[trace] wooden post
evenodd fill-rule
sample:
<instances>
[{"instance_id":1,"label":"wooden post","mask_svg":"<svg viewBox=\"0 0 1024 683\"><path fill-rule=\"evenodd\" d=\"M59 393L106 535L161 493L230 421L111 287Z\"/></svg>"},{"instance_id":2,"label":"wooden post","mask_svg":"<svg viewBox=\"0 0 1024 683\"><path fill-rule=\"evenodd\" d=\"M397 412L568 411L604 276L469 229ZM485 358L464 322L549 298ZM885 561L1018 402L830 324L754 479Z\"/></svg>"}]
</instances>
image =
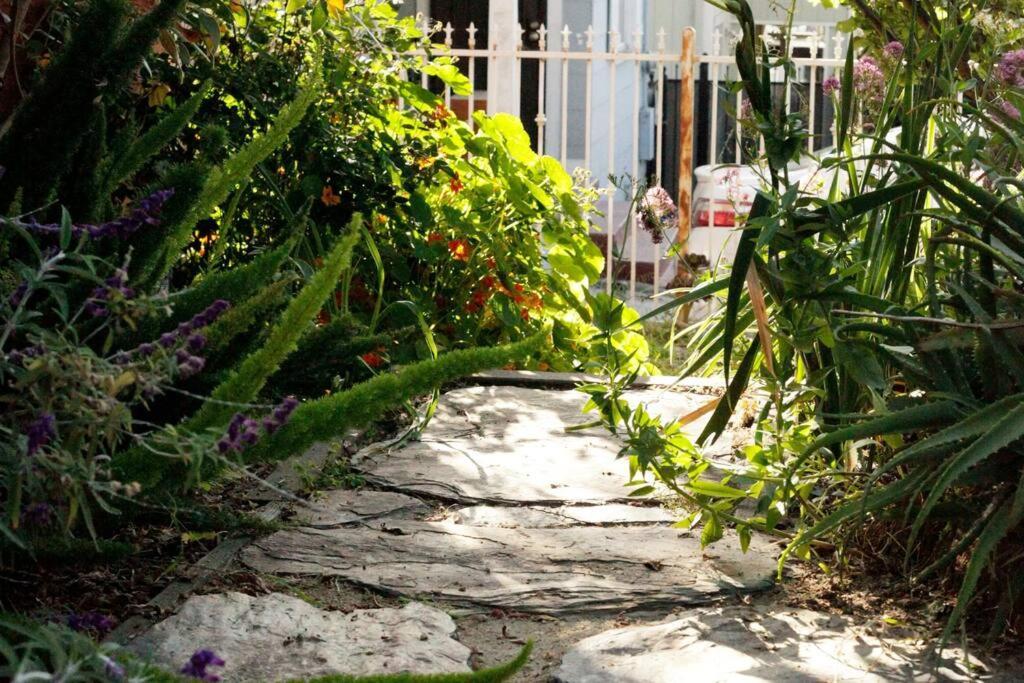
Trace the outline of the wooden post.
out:
<instances>
[{"instance_id":1,"label":"wooden post","mask_svg":"<svg viewBox=\"0 0 1024 683\"><path fill-rule=\"evenodd\" d=\"M695 40L695 31L691 26L683 29L680 76L679 121L678 195L679 225L676 241L682 245L679 252L681 260L685 258L692 220L693 160L694 88Z\"/></svg>"}]
</instances>

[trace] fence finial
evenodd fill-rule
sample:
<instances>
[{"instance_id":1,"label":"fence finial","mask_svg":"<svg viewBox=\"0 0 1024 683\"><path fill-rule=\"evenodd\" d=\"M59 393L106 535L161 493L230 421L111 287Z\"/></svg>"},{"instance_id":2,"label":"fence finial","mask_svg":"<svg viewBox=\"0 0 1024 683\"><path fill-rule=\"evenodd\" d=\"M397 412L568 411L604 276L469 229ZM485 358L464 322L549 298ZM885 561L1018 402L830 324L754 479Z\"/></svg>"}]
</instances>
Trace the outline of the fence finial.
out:
<instances>
[{"instance_id":1,"label":"fence finial","mask_svg":"<svg viewBox=\"0 0 1024 683\"><path fill-rule=\"evenodd\" d=\"M547 39L548 31L544 23L541 24L538 30L538 42L539 50L543 51L547 49Z\"/></svg>"},{"instance_id":2,"label":"fence finial","mask_svg":"<svg viewBox=\"0 0 1024 683\"><path fill-rule=\"evenodd\" d=\"M452 35L455 29L449 20L444 27L443 30L445 37L444 43L447 47L451 48L453 44Z\"/></svg>"},{"instance_id":3,"label":"fence finial","mask_svg":"<svg viewBox=\"0 0 1024 683\"><path fill-rule=\"evenodd\" d=\"M570 41L572 33L567 23L561 32L562 40L562 47L563 51L571 51L571 45Z\"/></svg>"},{"instance_id":4,"label":"fence finial","mask_svg":"<svg viewBox=\"0 0 1024 683\"><path fill-rule=\"evenodd\" d=\"M614 53L612 54L618 53L620 39L620 35L619 30L613 29L609 31L609 52Z\"/></svg>"},{"instance_id":5,"label":"fence finial","mask_svg":"<svg viewBox=\"0 0 1024 683\"><path fill-rule=\"evenodd\" d=\"M469 49L474 49L476 46L476 35L478 31L476 27L474 22L471 21L467 29L468 37L467 45Z\"/></svg>"},{"instance_id":6,"label":"fence finial","mask_svg":"<svg viewBox=\"0 0 1024 683\"><path fill-rule=\"evenodd\" d=\"M718 56L721 54L722 40L722 31L716 28L712 35L712 56Z\"/></svg>"},{"instance_id":7,"label":"fence finial","mask_svg":"<svg viewBox=\"0 0 1024 683\"><path fill-rule=\"evenodd\" d=\"M657 41L656 46L658 54L664 54L667 49L667 31L662 26L657 33Z\"/></svg>"},{"instance_id":8,"label":"fence finial","mask_svg":"<svg viewBox=\"0 0 1024 683\"><path fill-rule=\"evenodd\" d=\"M641 28L638 26L633 32L633 48L635 53L641 53L643 50L643 38L644 34Z\"/></svg>"},{"instance_id":9,"label":"fence finial","mask_svg":"<svg viewBox=\"0 0 1024 683\"><path fill-rule=\"evenodd\" d=\"M586 36L585 46L587 50L592 52L594 47L594 38L595 32L592 25L588 25L588 27L584 33L585 38Z\"/></svg>"},{"instance_id":10,"label":"fence finial","mask_svg":"<svg viewBox=\"0 0 1024 683\"><path fill-rule=\"evenodd\" d=\"M842 59L844 51L844 38L841 33L837 33L833 38L833 57L836 59Z\"/></svg>"}]
</instances>

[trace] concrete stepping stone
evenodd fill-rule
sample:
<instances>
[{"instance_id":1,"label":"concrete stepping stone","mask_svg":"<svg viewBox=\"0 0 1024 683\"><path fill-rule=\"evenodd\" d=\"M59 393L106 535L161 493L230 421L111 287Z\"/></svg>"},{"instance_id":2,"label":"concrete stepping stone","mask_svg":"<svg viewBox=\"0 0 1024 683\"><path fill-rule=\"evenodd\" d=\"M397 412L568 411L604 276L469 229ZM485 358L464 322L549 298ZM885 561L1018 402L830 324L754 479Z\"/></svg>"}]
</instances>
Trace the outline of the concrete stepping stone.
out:
<instances>
[{"instance_id":1,"label":"concrete stepping stone","mask_svg":"<svg viewBox=\"0 0 1024 683\"><path fill-rule=\"evenodd\" d=\"M278 593L253 598L240 592L190 597L176 614L159 623L127 646L141 657L176 671L199 649L211 649L227 663L209 671L222 676L224 681L276 681L290 678L342 674L357 676L405 672L421 674L469 672L470 650L453 639L456 627L452 618L440 610L415 602L400 608L357 610L350 613L322 611L299 599Z\"/></svg>"},{"instance_id":2,"label":"concrete stepping stone","mask_svg":"<svg viewBox=\"0 0 1024 683\"><path fill-rule=\"evenodd\" d=\"M877 634L846 617L805 610L772 611L765 607L735 606L684 611L682 618L660 624L631 626L615 629L584 639L566 653L554 678L560 683L646 683L768 681L777 683L914 681L973 681L961 651L946 650L942 659L930 658L928 646L918 640L878 628ZM984 675L984 667L972 672ZM1014 680L1010 678L986 679L982 680Z\"/></svg>"},{"instance_id":3,"label":"concrete stepping stone","mask_svg":"<svg viewBox=\"0 0 1024 683\"><path fill-rule=\"evenodd\" d=\"M302 524L314 528L330 528L375 519L410 519L427 514L432 508L416 498L393 492L365 490L334 490L326 492L320 497L297 509L296 520Z\"/></svg>"},{"instance_id":4,"label":"concrete stepping stone","mask_svg":"<svg viewBox=\"0 0 1024 683\"><path fill-rule=\"evenodd\" d=\"M598 526L670 524L678 520L663 507L619 504L548 507L512 507L474 506L460 509L453 513L452 518L456 523L471 526L517 528L538 528L584 526L589 525Z\"/></svg>"},{"instance_id":5,"label":"concrete stepping stone","mask_svg":"<svg viewBox=\"0 0 1024 683\"><path fill-rule=\"evenodd\" d=\"M729 596L768 588L775 574L775 546L755 537L747 554L741 552L734 534L702 552L698 539L667 526L625 527L621 526L528 527L470 526L449 521L433 522L388 520L354 527L319 530L298 528L278 532L244 549L241 561L259 572L338 576L383 592L415 598L437 600L471 608L496 608L558 615L584 612L661 609L672 606L705 604Z\"/></svg>"},{"instance_id":6,"label":"concrete stepping stone","mask_svg":"<svg viewBox=\"0 0 1024 683\"><path fill-rule=\"evenodd\" d=\"M617 458L622 443L599 426L582 432L566 433L565 427L593 421L593 416L580 413L587 397L576 391L557 391L504 386L463 388L443 395L435 416L421 440L384 453L379 446L371 446L356 456L355 463L371 483L399 491L424 494L463 504L482 503L558 505L564 503L607 503L628 501L626 464ZM628 392L631 402L644 402L650 411L675 420L707 403L709 396L652 390ZM696 436L706 419L689 426ZM731 450L727 434L718 448Z\"/></svg>"}]
</instances>

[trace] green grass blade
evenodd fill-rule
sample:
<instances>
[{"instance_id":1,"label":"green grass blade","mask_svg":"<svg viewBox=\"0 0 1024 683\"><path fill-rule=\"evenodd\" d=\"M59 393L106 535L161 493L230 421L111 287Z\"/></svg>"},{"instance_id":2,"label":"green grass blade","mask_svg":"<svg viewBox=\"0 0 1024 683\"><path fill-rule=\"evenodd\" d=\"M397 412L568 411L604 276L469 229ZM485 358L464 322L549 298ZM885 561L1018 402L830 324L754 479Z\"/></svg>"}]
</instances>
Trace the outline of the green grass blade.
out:
<instances>
[{"instance_id":1,"label":"green grass blade","mask_svg":"<svg viewBox=\"0 0 1024 683\"><path fill-rule=\"evenodd\" d=\"M723 335L723 357L725 380L729 382L731 356L736 333L736 324L741 296L745 290L747 273L754 256L760 231L760 227L750 227L750 224L765 216L771 205L770 199L765 194L758 192L748 217L748 227L743 230L734 260L728 287Z\"/></svg>"}]
</instances>

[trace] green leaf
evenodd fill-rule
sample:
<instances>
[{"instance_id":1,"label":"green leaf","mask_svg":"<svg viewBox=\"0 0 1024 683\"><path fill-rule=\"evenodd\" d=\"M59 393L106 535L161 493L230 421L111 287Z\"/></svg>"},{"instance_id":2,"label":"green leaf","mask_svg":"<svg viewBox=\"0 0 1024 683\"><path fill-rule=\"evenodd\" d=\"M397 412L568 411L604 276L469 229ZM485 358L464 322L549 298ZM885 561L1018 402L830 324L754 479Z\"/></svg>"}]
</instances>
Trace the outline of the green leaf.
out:
<instances>
[{"instance_id":1,"label":"green leaf","mask_svg":"<svg viewBox=\"0 0 1024 683\"><path fill-rule=\"evenodd\" d=\"M743 491L718 482L705 480L695 480L688 483L687 487L697 494L718 498L725 498L729 499L742 498L746 497L746 493Z\"/></svg>"},{"instance_id":2,"label":"green leaf","mask_svg":"<svg viewBox=\"0 0 1024 683\"><path fill-rule=\"evenodd\" d=\"M745 553L748 551L752 536L752 532L750 527L746 525L741 525L736 528L739 539L741 552Z\"/></svg>"},{"instance_id":3,"label":"green leaf","mask_svg":"<svg viewBox=\"0 0 1024 683\"><path fill-rule=\"evenodd\" d=\"M706 513L706 517L700 540L702 549L724 537L724 532L721 521L717 513L711 512L710 514Z\"/></svg>"},{"instance_id":4,"label":"green leaf","mask_svg":"<svg viewBox=\"0 0 1024 683\"><path fill-rule=\"evenodd\" d=\"M313 32L318 32L327 24L329 17L329 13L327 9L325 0L318 0L314 6L311 18L311 28Z\"/></svg>"},{"instance_id":5,"label":"green leaf","mask_svg":"<svg viewBox=\"0 0 1024 683\"><path fill-rule=\"evenodd\" d=\"M730 364L734 340L737 332L736 325L740 299L746 288L746 276L755 253L760 227L749 227L750 223L756 225L757 219L764 217L771 205L770 197L758 191L749 215L747 228L743 230L734 260L728 288L723 336L723 360L725 377L728 382L730 371Z\"/></svg>"},{"instance_id":6,"label":"green leaf","mask_svg":"<svg viewBox=\"0 0 1024 683\"><path fill-rule=\"evenodd\" d=\"M704 445L710 440L717 440L725 430L739 400L747 387L754 363L760 349L760 344L754 343L750 346L728 388L725 396L720 401L697 441L700 445Z\"/></svg>"}]
</instances>

